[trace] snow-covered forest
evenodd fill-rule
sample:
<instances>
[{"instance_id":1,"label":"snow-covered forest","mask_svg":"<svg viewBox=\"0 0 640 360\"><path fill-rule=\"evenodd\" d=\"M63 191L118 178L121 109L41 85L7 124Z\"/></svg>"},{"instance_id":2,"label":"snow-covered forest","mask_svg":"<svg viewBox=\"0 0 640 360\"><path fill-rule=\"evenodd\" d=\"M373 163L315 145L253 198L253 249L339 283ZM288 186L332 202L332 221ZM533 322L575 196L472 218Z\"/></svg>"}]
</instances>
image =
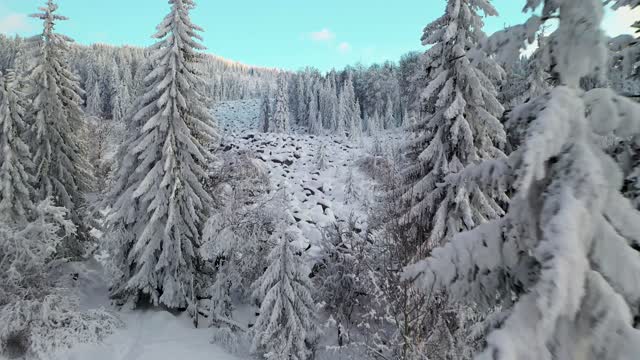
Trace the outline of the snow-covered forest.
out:
<instances>
[{"instance_id":1,"label":"snow-covered forest","mask_svg":"<svg viewBox=\"0 0 640 360\"><path fill-rule=\"evenodd\" d=\"M45 0L32 16L42 27L30 38L0 35L0 359L73 360L255 359L502 360L634 360L640 358L640 21L635 22L636 34L608 38L601 25L607 9L640 8L640 0L519 0L529 20L491 34L484 33L485 20L499 15L491 0L442 0L444 13L411 36L420 37L425 51L408 53L397 61L321 72L309 66L297 72L242 64L209 54L202 37L207 24L194 24L190 17L198 8L195 0L169 0L153 34L155 44L147 48L78 44L57 29L59 22L73 22L55 0Z\"/></svg>"}]
</instances>

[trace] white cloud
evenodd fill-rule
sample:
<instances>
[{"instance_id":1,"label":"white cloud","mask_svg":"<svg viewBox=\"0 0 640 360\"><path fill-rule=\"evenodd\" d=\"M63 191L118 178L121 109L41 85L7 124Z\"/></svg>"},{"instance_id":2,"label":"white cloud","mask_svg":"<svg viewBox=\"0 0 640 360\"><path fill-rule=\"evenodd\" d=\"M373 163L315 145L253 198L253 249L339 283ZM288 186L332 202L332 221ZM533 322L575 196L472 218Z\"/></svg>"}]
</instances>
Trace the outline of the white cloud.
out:
<instances>
[{"instance_id":1,"label":"white cloud","mask_svg":"<svg viewBox=\"0 0 640 360\"><path fill-rule=\"evenodd\" d=\"M338 51L341 53L347 53L351 51L351 46L349 43L345 42L341 42L338 46Z\"/></svg>"},{"instance_id":2,"label":"white cloud","mask_svg":"<svg viewBox=\"0 0 640 360\"><path fill-rule=\"evenodd\" d=\"M316 32L313 32L309 35L311 35L311 39L315 41L327 41L331 40L335 38L335 34L328 29L326 28Z\"/></svg>"},{"instance_id":3,"label":"white cloud","mask_svg":"<svg viewBox=\"0 0 640 360\"><path fill-rule=\"evenodd\" d=\"M31 25L28 21L28 17L24 14L18 13L11 13L1 18L0 19L0 33L14 33L31 30Z\"/></svg>"},{"instance_id":4,"label":"white cloud","mask_svg":"<svg viewBox=\"0 0 640 360\"><path fill-rule=\"evenodd\" d=\"M608 12L603 22L603 26L605 31L609 36L613 37L624 34L633 34L634 30L631 25L640 18L640 7L633 9L633 10L628 7L623 7L614 12Z\"/></svg>"}]
</instances>

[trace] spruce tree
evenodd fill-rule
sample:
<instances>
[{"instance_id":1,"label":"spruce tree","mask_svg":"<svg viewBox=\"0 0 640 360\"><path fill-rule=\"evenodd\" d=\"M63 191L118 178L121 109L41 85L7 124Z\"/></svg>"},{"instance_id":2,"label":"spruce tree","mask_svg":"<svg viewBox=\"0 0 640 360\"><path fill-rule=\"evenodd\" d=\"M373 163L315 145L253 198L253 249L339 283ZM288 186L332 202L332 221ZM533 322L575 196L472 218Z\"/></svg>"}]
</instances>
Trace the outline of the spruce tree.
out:
<instances>
[{"instance_id":1,"label":"spruce tree","mask_svg":"<svg viewBox=\"0 0 640 360\"><path fill-rule=\"evenodd\" d=\"M309 105L309 113L308 118L310 119L309 128L309 133L311 134L318 135L322 133L323 128L322 123L322 119L321 114L318 108L318 96L314 95L311 98Z\"/></svg>"},{"instance_id":2,"label":"spruce tree","mask_svg":"<svg viewBox=\"0 0 640 360\"><path fill-rule=\"evenodd\" d=\"M278 86L274 106L270 131L273 132L284 133L288 133L290 129L290 117L288 105L287 83L283 75L278 81Z\"/></svg>"},{"instance_id":3,"label":"spruce tree","mask_svg":"<svg viewBox=\"0 0 640 360\"><path fill-rule=\"evenodd\" d=\"M471 166L447 180L446 187L472 182L499 189L514 188L507 215L455 236L448 244L433 251L431 256L408 269L404 275L429 291L447 290L453 300L469 304L486 313L497 312L489 317L485 349L474 358L480 360L542 359L557 360L569 359L602 360L636 359L640 350L640 331L637 326L640 298L640 288L637 280L640 275L640 215L620 193L623 175L619 165L603 151L595 139L604 136L632 137L640 135L640 105L604 87L585 91L581 88L581 79L588 77L603 81L609 59L605 37L600 25L605 13L600 0L545 0L541 18L533 15L534 32L543 20L553 17L560 21L548 44L559 83L548 92L514 109L510 116L516 121L528 124L521 146L506 158L492 160ZM526 9L534 10L543 2L536 0L528 0Z\"/></svg>"},{"instance_id":4,"label":"spruce tree","mask_svg":"<svg viewBox=\"0 0 640 360\"><path fill-rule=\"evenodd\" d=\"M27 125L24 120L25 110L25 100L24 95L19 89L14 72L7 71L6 75L0 74L0 221L5 223L24 226L29 220L34 206L31 198L34 192L32 185L32 179L29 173L33 166L29 149L24 140L27 130Z\"/></svg>"},{"instance_id":5,"label":"spruce tree","mask_svg":"<svg viewBox=\"0 0 640 360\"><path fill-rule=\"evenodd\" d=\"M484 191L472 184L456 187L443 187L437 186L450 174L457 173L467 165L480 160L503 156L497 145L505 142L505 132L498 118L502 115L503 108L496 98L497 92L491 80L501 78L503 71L498 65L479 51L475 53L473 62L467 49L474 49L485 36L482 30L482 19L478 11L483 11L486 16L496 16L497 12L488 0L448 0L445 14L424 28L423 45L433 45L425 52L423 61L430 81L422 93L423 109L433 109L433 113L423 118L412 130L412 137L406 146L407 156L414 161L403 173L403 186L398 190L408 207L401 222L408 224L417 224L428 238L419 240L420 245L425 251L444 242L454 234L474 227L488 220L500 217L504 213L496 199L504 200L503 195Z\"/></svg>"},{"instance_id":6,"label":"spruce tree","mask_svg":"<svg viewBox=\"0 0 640 360\"><path fill-rule=\"evenodd\" d=\"M394 114L394 109L393 104L390 98L388 98L386 102L384 122L384 129L388 129L392 128L396 126L396 122Z\"/></svg>"},{"instance_id":7,"label":"spruce tree","mask_svg":"<svg viewBox=\"0 0 640 360\"><path fill-rule=\"evenodd\" d=\"M271 114L271 100L268 92L266 92L262 99L260 113L260 117L259 130L262 132L269 132L271 125L272 121Z\"/></svg>"},{"instance_id":8,"label":"spruce tree","mask_svg":"<svg viewBox=\"0 0 640 360\"><path fill-rule=\"evenodd\" d=\"M291 242L298 239L300 231L294 226L284 229L280 227L272 237L276 244L268 257L269 265L264 274L256 281L255 286L254 296L261 300L260 314L253 328L254 335L252 347L253 352L262 352L266 359L280 359L303 360L310 358L309 342L315 337L316 329L316 322L315 305L311 296L312 285L307 274L302 271L304 267L300 257L294 254Z\"/></svg>"},{"instance_id":9,"label":"spruce tree","mask_svg":"<svg viewBox=\"0 0 640 360\"><path fill-rule=\"evenodd\" d=\"M99 83L97 81L89 88L89 92L87 97L86 106L86 112L91 115L98 117L101 117L103 112L103 101Z\"/></svg>"},{"instance_id":10,"label":"spruce tree","mask_svg":"<svg viewBox=\"0 0 640 360\"><path fill-rule=\"evenodd\" d=\"M88 237L83 217L85 199L83 193L91 189L93 178L91 172L91 167L86 158L86 126L82 107L82 94L77 77L72 74L67 59L71 39L66 36L55 32L55 22L68 19L56 14L58 7L53 0L49 0L44 7L39 8L40 12L30 16L43 20L43 32L29 40L29 45L33 52L32 56L35 62L30 68L28 78L30 106L28 114L29 122L31 126L29 144L33 156L34 166L35 202L43 201L48 198L53 198L54 205L68 209L70 218L78 228L79 239ZM73 249L66 249L78 256L81 249L75 245Z\"/></svg>"},{"instance_id":11,"label":"spruce tree","mask_svg":"<svg viewBox=\"0 0 640 360\"><path fill-rule=\"evenodd\" d=\"M192 316L197 317L195 294L199 258L198 251L203 223L210 211L212 200L202 184L207 177L206 166L214 158L205 147L218 138L217 130L200 91L202 83L197 71L202 56L197 51L205 48L197 42L202 39L197 33L203 30L191 22L189 15L195 4L192 0L169 0L171 11L158 26L154 38L160 39L151 49L150 62L153 66L145 79L145 94L138 98L127 122L130 135L121 150L120 168L108 199L112 208L107 219L107 235L116 276L111 295L120 302L140 303L144 301L174 309L187 308Z\"/></svg>"}]
</instances>

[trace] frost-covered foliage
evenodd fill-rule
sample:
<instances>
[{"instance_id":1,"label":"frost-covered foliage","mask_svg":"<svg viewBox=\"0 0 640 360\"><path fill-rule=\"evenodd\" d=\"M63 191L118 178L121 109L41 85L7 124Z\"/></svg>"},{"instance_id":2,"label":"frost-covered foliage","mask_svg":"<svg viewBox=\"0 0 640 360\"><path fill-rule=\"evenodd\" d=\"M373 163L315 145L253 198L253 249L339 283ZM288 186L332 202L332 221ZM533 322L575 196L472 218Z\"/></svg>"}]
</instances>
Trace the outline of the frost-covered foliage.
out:
<instances>
[{"instance_id":1,"label":"frost-covered foliage","mask_svg":"<svg viewBox=\"0 0 640 360\"><path fill-rule=\"evenodd\" d=\"M273 112L271 116L271 122L269 125L269 132L287 133L290 129L290 117L288 104L289 104L288 98L287 83L283 75L279 80L273 107Z\"/></svg>"},{"instance_id":2,"label":"frost-covered foliage","mask_svg":"<svg viewBox=\"0 0 640 360\"><path fill-rule=\"evenodd\" d=\"M611 58L609 68L611 87L615 90L628 96L640 97L640 40L630 35L621 35L609 40L609 49L611 53Z\"/></svg>"},{"instance_id":3,"label":"frost-covered foliage","mask_svg":"<svg viewBox=\"0 0 640 360\"><path fill-rule=\"evenodd\" d=\"M41 360L51 359L57 352L82 343L98 343L123 325L115 315L101 309L84 312L79 311L77 302L71 297L57 294L50 294L39 300L24 299L0 308L0 355L4 355L10 358L21 358Z\"/></svg>"},{"instance_id":4,"label":"frost-covered foliage","mask_svg":"<svg viewBox=\"0 0 640 360\"><path fill-rule=\"evenodd\" d=\"M76 230L75 226L67 218L67 209L53 206L50 200L47 199L34 208L34 220L27 223L0 222L0 281L0 307L22 299L40 299L49 287L44 282L44 274L48 269L52 256L65 236L73 236Z\"/></svg>"},{"instance_id":5,"label":"frost-covered foliage","mask_svg":"<svg viewBox=\"0 0 640 360\"><path fill-rule=\"evenodd\" d=\"M66 209L54 206L48 199L37 205L33 210L33 221L26 224L12 225L6 222L0 222L0 288L0 357L16 358L20 356L26 356L30 359L46 359L55 351L81 342L96 342L113 331L120 323L115 317L101 310L84 313L79 312L77 305L62 289L52 287L50 274L57 261L52 260L56 249L66 236L73 236L76 230L74 224L66 219L67 213Z\"/></svg>"},{"instance_id":6,"label":"frost-covered foliage","mask_svg":"<svg viewBox=\"0 0 640 360\"><path fill-rule=\"evenodd\" d=\"M207 307L210 326L214 328L213 341L228 348L235 353L239 352L247 331L246 326L234 321L231 315L234 308L233 298L250 299L250 287L266 267L269 233L273 232L279 215L284 211L280 197L271 198L263 196L270 185L265 171L258 161L245 153L223 157L224 164L218 173L222 177L214 179L216 183L213 190L219 197L221 208L209 218L204 229L201 251L203 259L212 265L213 282L206 289L209 300Z\"/></svg>"},{"instance_id":7,"label":"frost-covered foliage","mask_svg":"<svg viewBox=\"0 0 640 360\"><path fill-rule=\"evenodd\" d=\"M288 225L284 221L276 230L270 240L275 244L268 257L269 265L264 274L255 282L254 296L261 301L260 312L253 329L254 338L252 344L252 350L261 354L267 359L282 359L303 360L311 358L311 348L317 334L316 306L312 298L312 285L304 266L302 256L296 248L296 244L302 235L297 227Z\"/></svg>"},{"instance_id":8,"label":"frost-covered foliage","mask_svg":"<svg viewBox=\"0 0 640 360\"><path fill-rule=\"evenodd\" d=\"M580 81L584 76L602 78L608 60L604 35L599 26L605 11L600 0L544 1L543 18L558 14L559 26L551 36L549 44L560 84L549 92L515 109L511 116L529 125L521 147L508 157L471 166L448 180L451 185L472 181L503 189L513 183L516 190L505 217L456 236L450 243L433 251L432 256L406 269L404 278L415 279L422 289L433 291L445 289L457 300L477 305L486 312L498 308L498 312L490 317L486 347L475 359L635 359L640 349L640 332L632 325L639 310L640 292L637 282L640 266L637 250L640 237L640 215L620 193L623 175L614 160L607 156L596 142L597 137L612 134L624 137L640 135L640 106L606 88L585 92L580 89ZM534 10L542 1L528 0L526 8Z\"/></svg>"},{"instance_id":9,"label":"frost-covered foliage","mask_svg":"<svg viewBox=\"0 0 640 360\"><path fill-rule=\"evenodd\" d=\"M107 219L107 240L116 272L111 295L121 303L133 303L148 302L174 309L188 308L191 315L196 315L195 291L199 260L198 251L202 229L213 201L202 184L209 174L204 170L213 157L206 147L217 139L218 133L200 90L202 85L196 67L202 57L197 51L204 48L196 41L201 39L198 33L203 30L192 23L188 14L195 4L192 0L170 0L171 11L160 24L154 37L160 40L151 49L150 62L154 66L145 79L146 91L136 102L127 118L129 137L121 147L120 168L108 199L111 209Z\"/></svg>"},{"instance_id":10,"label":"frost-covered foliage","mask_svg":"<svg viewBox=\"0 0 640 360\"><path fill-rule=\"evenodd\" d=\"M41 201L50 197L56 205L67 208L71 219L78 227L80 237L86 237L83 210L85 202L83 193L90 189L92 182L91 167L86 158L86 125L84 121L84 113L81 107L83 92L80 88L77 77L71 72L67 57L71 39L54 31L56 22L68 18L56 14L58 7L53 1L49 0L44 7L39 8L41 12L31 16L43 20L43 33L28 40L33 62L28 73L28 81L30 106L28 112L28 121L31 127L30 131L29 146L33 156L34 168L34 184L36 188L35 201ZM79 255L83 249L68 249L73 255Z\"/></svg>"},{"instance_id":11,"label":"frost-covered foliage","mask_svg":"<svg viewBox=\"0 0 640 360\"><path fill-rule=\"evenodd\" d=\"M442 244L454 234L500 216L504 213L497 201L505 199L502 193L483 190L473 184L442 187L437 185L448 175L459 172L467 165L480 160L504 156L497 146L505 141L505 133L498 118L504 110L496 98L497 92L493 82L503 77L503 69L481 52L467 53L468 48L475 48L486 37L481 28L483 24L479 11L483 11L488 16L498 15L488 0L448 0L445 14L424 28L423 45L432 45L424 55L424 70L428 72L429 82L420 95L424 107L433 113L425 116L411 129L412 136L406 147L407 156L413 161L404 171L403 185L397 190L408 208L403 217L404 223L414 223L422 227L427 236L424 240L422 255L429 249Z\"/></svg>"},{"instance_id":12,"label":"frost-covered foliage","mask_svg":"<svg viewBox=\"0 0 640 360\"><path fill-rule=\"evenodd\" d=\"M0 222L11 224L24 224L29 220L30 214L33 209L32 196L34 192L32 185L32 179L29 173L33 167L30 151L24 140L27 133L27 125L24 120L25 112L25 98L20 89L14 73L10 71L6 75L0 74Z\"/></svg>"}]
</instances>

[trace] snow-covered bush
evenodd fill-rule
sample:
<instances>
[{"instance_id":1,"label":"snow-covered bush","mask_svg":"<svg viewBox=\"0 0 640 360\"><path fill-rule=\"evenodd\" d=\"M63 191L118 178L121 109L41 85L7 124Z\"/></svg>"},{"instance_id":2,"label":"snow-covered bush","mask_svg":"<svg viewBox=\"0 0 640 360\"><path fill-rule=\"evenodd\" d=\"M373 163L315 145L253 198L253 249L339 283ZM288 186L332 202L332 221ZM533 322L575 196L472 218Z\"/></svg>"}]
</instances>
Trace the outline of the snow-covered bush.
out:
<instances>
[{"instance_id":1,"label":"snow-covered bush","mask_svg":"<svg viewBox=\"0 0 640 360\"><path fill-rule=\"evenodd\" d=\"M544 0L543 18L559 17L559 28L550 36L549 44L559 84L549 92L515 109L511 115L516 121L528 123L528 128L522 146L508 157L474 165L447 179L448 184L475 182L501 190L513 183L516 190L505 217L456 236L446 245L433 251L430 257L406 269L404 278L416 281L420 288L429 291L446 290L455 300L476 305L487 314L497 309L497 313L492 314L485 349L475 357L482 360L531 359L635 359L640 350L640 331L634 328L634 316L639 315L640 293L636 280L640 274L640 258L636 249L640 243L640 215L620 193L623 177L619 166L602 149L596 138L612 134L624 137L640 135L640 105L605 88L583 92L579 83L584 76L602 80L608 59L604 35L599 26L605 12L600 0ZM543 1L529 0L526 8L535 9Z\"/></svg>"},{"instance_id":2,"label":"snow-covered bush","mask_svg":"<svg viewBox=\"0 0 640 360\"><path fill-rule=\"evenodd\" d=\"M98 343L123 324L115 315L100 309L83 312L79 311L77 302L67 294L59 294L51 293L40 299L30 299L20 300L0 308L0 355L11 357L25 356L29 359L48 359L57 352L81 343Z\"/></svg>"},{"instance_id":3,"label":"snow-covered bush","mask_svg":"<svg viewBox=\"0 0 640 360\"><path fill-rule=\"evenodd\" d=\"M36 218L25 225L14 225L4 222L0 223L0 284L0 306L24 299L41 299L47 292L50 286L46 284L46 274L51 264L51 259L59 245L66 236L73 236L75 232L75 225L66 219L67 213L65 208L54 207L48 199L39 204L35 209Z\"/></svg>"},{"instance_id":4,"label":"snow-covered bush","mask_svg":"<svg viewBox=\"0 0 640 360\"><path fill-rule=\"evenodd\" d=\"M100 310L84 313L80 312L72 297L62 289L52 287L50 276L52 269L59 262L52 260L56 249L66 236L74 236L75 228L72 222L66 219L67 213L66 209L53 206L49 200L44 200L35 209L35 219L24 227L12 226L6 223L0 223L0 298L0 355L13 356L21 356L26 355L30 358L44 359L53 351L82 342L95 342L111 332L120 323L115 317L106 312Z\"/></svg>"}]
</instances>

